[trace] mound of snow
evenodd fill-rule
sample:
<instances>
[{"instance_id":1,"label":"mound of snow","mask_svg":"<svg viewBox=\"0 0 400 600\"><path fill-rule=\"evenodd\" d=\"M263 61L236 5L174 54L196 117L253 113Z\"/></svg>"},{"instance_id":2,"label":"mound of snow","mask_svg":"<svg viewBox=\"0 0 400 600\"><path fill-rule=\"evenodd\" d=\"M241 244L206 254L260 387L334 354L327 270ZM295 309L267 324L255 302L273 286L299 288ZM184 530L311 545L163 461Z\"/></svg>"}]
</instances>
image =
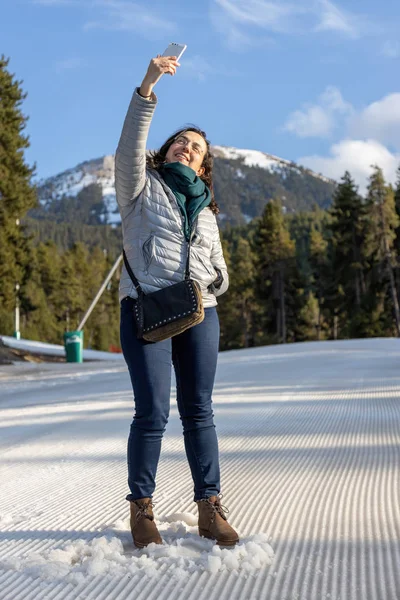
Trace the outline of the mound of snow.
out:
<instances>
[{"instance_id":1,"label":"mound of snow","mask_svg":"<svg viewBox=\"0 0 400 600\"><path fill-rule=\"evenodd\" d=\"M265 534L259 534L244 538L233 548L221 548L212 541L198 536L197 527L197 519L192 513L177 513L158 520L158 526L164 543L160 545L152 544L143 549L138 549L133 545L129 528L129 519L119 521L100 535L93 533L84 534L82 538L60 543L55 547L33 554L5 559L0 562L0 567L21 572L35 578L39 577L45 582L53 583L59 580L64 580L76 585L80 584L90 577L101 575L108 579L139 574L156 579L162 576L167 568L170 576L178 580L184 580L193 572L208 572L212 574L223 572L231 572L248 575L272 564L274 553Z\"/></svg>"}]
</instances>

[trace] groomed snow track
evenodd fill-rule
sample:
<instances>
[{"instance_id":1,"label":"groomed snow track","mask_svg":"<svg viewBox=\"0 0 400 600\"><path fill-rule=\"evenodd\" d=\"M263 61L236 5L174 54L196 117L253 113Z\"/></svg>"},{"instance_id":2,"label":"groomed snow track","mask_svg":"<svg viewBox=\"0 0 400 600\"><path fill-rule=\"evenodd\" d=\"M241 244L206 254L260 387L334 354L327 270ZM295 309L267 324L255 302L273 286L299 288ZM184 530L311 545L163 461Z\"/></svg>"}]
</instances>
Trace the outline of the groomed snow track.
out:
<instances>
[{"instance_id":1,"label":"groomed snow track","mask_svg":"<svg viewBox=\"0 0 400 600\"><path fill-rule=\"evenodd\" d=\"M0 600L68 600L80 598L95 600L257 600L400 600L400 339L354 341L311 343L221 353L214 397L214 409L220 445L224 502L230 509L229 518L244 540L238 549L221 551L197 537L191 479L184 454L181 429L174 399L164 441L155 497L157 518L166 542L164 548L138 552L130 544L125 461L126 439L133 410L129 379L123 363L0 367L0 531Z\"/></svg>"}]
</instances>

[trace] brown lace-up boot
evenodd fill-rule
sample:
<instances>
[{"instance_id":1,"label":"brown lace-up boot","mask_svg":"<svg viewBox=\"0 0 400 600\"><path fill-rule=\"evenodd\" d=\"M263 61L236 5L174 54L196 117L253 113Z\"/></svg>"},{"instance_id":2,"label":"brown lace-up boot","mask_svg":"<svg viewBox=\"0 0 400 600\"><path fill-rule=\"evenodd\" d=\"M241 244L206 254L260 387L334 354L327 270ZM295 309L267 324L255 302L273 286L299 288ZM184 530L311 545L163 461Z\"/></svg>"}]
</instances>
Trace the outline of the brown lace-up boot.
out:
<instances>
[{"instance_id":1,"label":"brown lace-up boot","mask_svg":"<svg viewBox=\"0 0 400 600\"><path fill-rule=\"evenodd\" d=\"M212 496L203 500L197 501L199 513L199 535L211 539L215 539L218 545L225 546L234 546L239 540L238 533L228 524L225 514L230 511L221 505L220 496Z\"/></svg>"},{"instance_id":2,"label":"brown lace-up boot","mask_svg":"<svg viewBox=\"0 0 400 600\"><path fill-rule=\"evenodd\" d=\"M153 504L151 498L142 498L130 502L130 523L133 540L135 547L142 548L151 543L162 544L162 540L154 520L153 509L152 511Z\"/></svg>"}]
</instances>

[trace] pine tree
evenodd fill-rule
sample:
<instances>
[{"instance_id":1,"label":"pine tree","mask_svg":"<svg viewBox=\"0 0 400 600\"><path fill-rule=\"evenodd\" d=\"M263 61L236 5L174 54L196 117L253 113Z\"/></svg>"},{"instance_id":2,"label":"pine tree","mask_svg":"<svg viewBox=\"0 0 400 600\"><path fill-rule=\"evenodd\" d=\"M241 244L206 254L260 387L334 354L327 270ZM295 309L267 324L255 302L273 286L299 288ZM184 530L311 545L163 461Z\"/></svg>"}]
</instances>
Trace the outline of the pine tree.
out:
<instances>
[{"instance_id":1,"label":"pine tree","mask_svg":"<svg viewBox=\"0 0 400 600\"><path fill-rule=\"evenodd\" d=\"M397 214L400 218L400 164L397 170L397 180L395 190L395 205Z\"/></svg>"},{"instance_id":2,"label":"pine tree","mask_svg":"<svg viewBox=\"0 0 400 600\"><path fill-rule=\"evenodd\" d=\"M256 266L257 272L256 287L258 295L264 306L265 320L266 326L279 342L283 343L287 342L287 322L286 311L287 307L286 290L286 283L288 275L288 271L293 264L293 260L295 256L295 245L291 237L284 219L281 202L277 201L271 201L266 206L259 222L254 242L256 258ZM275 322L275 327L271 320L271 315Z\"/></svg>"},{"instance_id":3,"label":"pine tree","mask_svg":"<svg viewBox=\"0 0 400 600\"><path fill-rule=\"evenodd\" d=\"M230 348L236 348L248 347L254 345L254 316L256 308L254 285L255 272L254 261L249 241L240 236L232 253L231 261L230 280L230 311L228 317L229 322Z\"/></svg>"},{"instance_id":4,"label":"pine tree","mask_svg":"<svg viewBox=\"0 0 400 600\"><path fill-rule=\"evenodd\" d=\"M297 326L299 337L301 336L302 340L320 340L321 320L321 312L318 300L311 291L308 295L305 299L305 302L298 315L298 322Z\"/></svg>"},{"instance_id":5,"label":"pine tree","mask_svg":"<svg viewBox=\"0 0 400 600\"><path fill-rule=\"evenodd\" d=\"M59 293L59 304L57 312L64 325L63 331L71 331L77 328L86 310L89 306L91 300L87 282L90 276L89 251L83 244L77 243L68 251L62 255L61 273Z\"/></svg>"},{"instance_id":6,"label":"pine tree","mask_svg":"<svg viewBox=\"0 0 400 600\"><path fill-rule=\"evenodd\" d=\"M400 224L396 229L396 236L394 244L394 249L397 259L395 269L395 278L396 288L399 296L400 290ZM397 170L397 180L394 193L395 205L396 213L399 218L399 224L400 222L400 165Z\"/></svg>"},{"instance_id":7,"label":"pine tree","mask_svg":"<svg viewBox=\"0 0 400 600\"><path fill-rule=\"evenodd\" d=\"M363 227L365 211L362 200L349 172L346 171L334 195L333 204L330 212L332 217L330 228L332 235L333 257L332 257L335 293L334 312L340 320L340 330L346 336L351 326L351 320L354 314L354 306L356 311L360 309L362 298L365 293L363 245L363 238L364 234ZM336 337L337 323L334 327Z\"/></svg>"},{"instance_id":8,"label":"pine tree","mask_svg":"<svg viewBox=\"0 0 400 600\"><path fill-rule=\"evenodd\" d=\"M52 241L45 244L41 244L36 248L38 270L40 274L40 286L46 298L46 308L49 314L42 323L42 327L38 339L42 339L54 343L62 343L62 337L64 330L62 317L60 314L60 305L62 301L62 297L60 293L61 283L61 278L62 258L58 249ZM29 323L30 321L30 315L28 312L27 317ZM35 338L30 336L30 340Z\"/></svg>"},{"instance_id":9,"label":"pine tree","mask_svg":"<svg viewBox=\"0 0 400 600\"><path fill-rule=\"evenodd\" d=\"M323 322L323 310L326 296L328 291L329 283L327 275L330 267L328 256L328 242L323 236L321 231L317 230L315 226L313 226L310 233L310 261L312 266L313 278L313 286L315 289L316 298L311 292L307 302L312 315L316 309L316 339L320 341Z\"/></svg>"},{"instance_id":10,"label":"pine tree","mask_svg":"<svg viewBox=\"0 0 400 600\"><path fill-rule=\"evenodd\" d=\"M27 280L27 268L30 262L30 244L21 221L29 209L36 205L36 193L31 181L35 168L27 165L24 160L24 150L29 147L29 139L23 132L26 126L27 119L21 111L21 105L26 96L22 91L20 82L15 80L13 75L7 69L9 60L1 55L0 60L0 332L11 333L13 329L12 322L12 317L15 304L15 292L17 283L21 287L20 292L22 305L24 305Z\"/></svg>"},{"instance_id":11,"label":"pine tree","mask_svg":"<svg viewBox=\"0 0 400 600\"><path fill-rule=\"evenodd\" d=\"M31 252L31 261L28 268L29 272L25 289L25 300L21 316L23 325L24 337L34 340L45 341L58 344L62 342L62 336L57 319L56 306L53 299L53 295L49 288L47 275L49 270L53 270L58 257L56 251L51 254L47 253L48 248L39 247Z\"/></svg>"},{"instance_id":12,"label":"pine tree","mask_svg":"<svg viewBox=\"0 0 400 600\"><path fill-rule=\"evenodd\" d=\"M232 273L231 250L231 245L224 235L221 234L221 241L223 252L229 275L230 283L227 292L218 298L218 313L220 324L220 350L226 350L237 347L236 343L235 336L232 332L232 324L234 321L234 297L232 291Z\"/></svg>"},{"instance_id":13,"label":"pine tree","mask_svg":"<svg viewBox=\"0 0 400 600\"><path fill-rule=\"evenodd\" d=\"M397 335L400 336L400 315L397 291L395 286L394 269L397 263L397 259L393 251L396 234L396 230L399 226L399 219L395 207L395 195L392 187L385 184L383 173L379 167L375 166L369 181L367 199L368 221L366 239L366 252L372 267L377 270L377 278L379 283L388 285L395 322Z\"/></svg>"}]
</instances>

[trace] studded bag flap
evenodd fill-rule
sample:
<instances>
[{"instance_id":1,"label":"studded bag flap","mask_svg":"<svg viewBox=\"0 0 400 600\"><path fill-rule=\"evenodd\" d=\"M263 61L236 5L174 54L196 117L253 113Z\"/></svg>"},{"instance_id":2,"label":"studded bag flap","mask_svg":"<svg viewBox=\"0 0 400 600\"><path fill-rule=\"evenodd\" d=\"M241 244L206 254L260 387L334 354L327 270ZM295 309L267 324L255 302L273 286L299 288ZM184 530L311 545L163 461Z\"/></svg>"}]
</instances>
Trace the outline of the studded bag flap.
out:
<instances>
[{"instance_id":1,"label":"studded bag flap","mask_svg":"<svg viewBox=\"0 0 400 600\"><path fill-rule=\"evenodd\" d=\"M154 342L164 340L179 334L191 327L202 322L204 318L204 310L201 291L198 283L190 278L190 240L188 247L188 253L184 280L151 293L145 294L131 268L123 249L123 257L125 266L138 294L138 298L134 304L133 310L136 328L136 334L138 338Z\"/></svg>"}]
</instances>

